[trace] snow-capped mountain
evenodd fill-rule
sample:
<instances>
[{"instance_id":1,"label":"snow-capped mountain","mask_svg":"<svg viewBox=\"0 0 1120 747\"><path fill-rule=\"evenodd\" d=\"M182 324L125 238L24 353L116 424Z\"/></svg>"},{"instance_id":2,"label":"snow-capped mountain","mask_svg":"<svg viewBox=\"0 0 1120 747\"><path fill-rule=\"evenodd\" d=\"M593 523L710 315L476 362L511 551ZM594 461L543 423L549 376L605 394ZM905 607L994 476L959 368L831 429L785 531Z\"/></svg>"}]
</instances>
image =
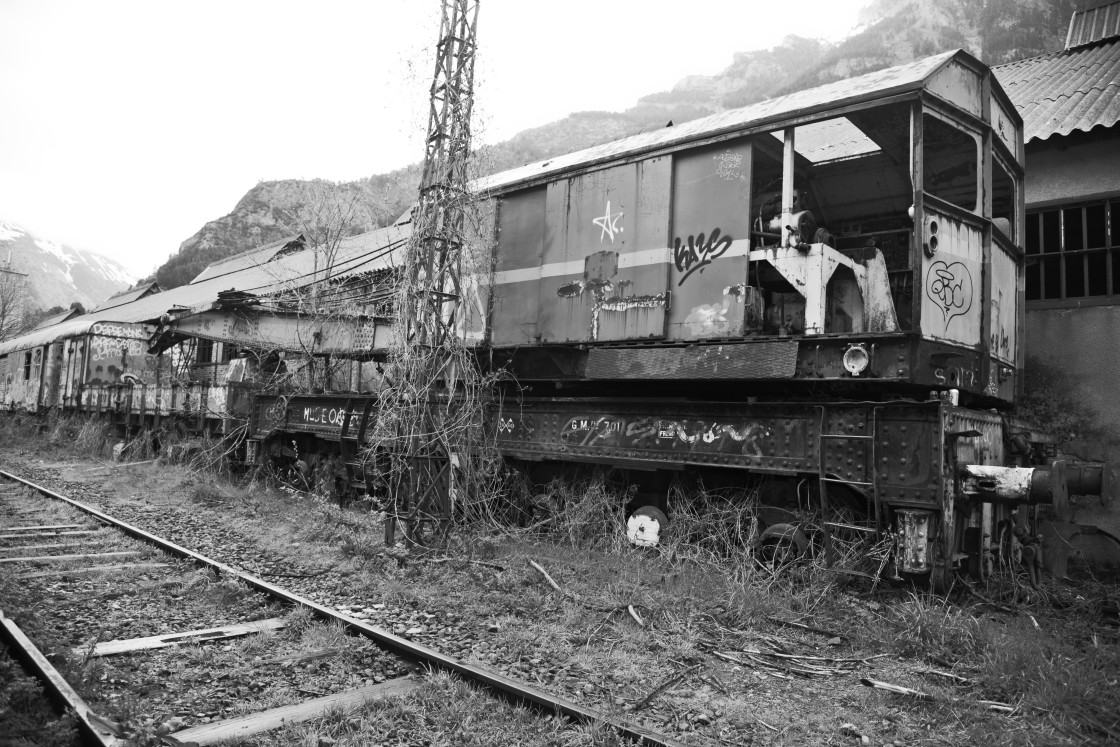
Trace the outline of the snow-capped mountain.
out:
<instances>
[{"instance_id":1,"label":"snow-capped mountain","mask_svg":"<svg viewBox=\"0 0 1120 747\"><path fill-rule=\"evenodd\" d=\"M57 306L68 307L76 300L88 309L97 305L112 295L131 286L136 280L135 276L118 263L96 253L67 246L34 235L17 225L0 220L0 267L27 274L30 287L30 303L42 310Z\"/></svg>"}]
</instances>

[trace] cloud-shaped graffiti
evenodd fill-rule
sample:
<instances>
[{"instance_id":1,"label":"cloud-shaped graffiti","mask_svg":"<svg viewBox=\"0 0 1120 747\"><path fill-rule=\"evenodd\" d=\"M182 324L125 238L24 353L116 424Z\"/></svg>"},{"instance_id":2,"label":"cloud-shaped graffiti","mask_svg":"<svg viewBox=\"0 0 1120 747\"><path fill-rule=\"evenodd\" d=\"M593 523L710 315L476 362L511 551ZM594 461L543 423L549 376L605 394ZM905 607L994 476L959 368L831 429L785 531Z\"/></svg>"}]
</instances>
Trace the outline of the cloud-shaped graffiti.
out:
<instances>
[{"instance_id":1,"label":"cloud-shaped graffiti","mask_svg":"<svg viewBox=\"0 0 1120 747\"><path fill-rule=\"evenodd\" d=\"M953 317L967 313L972 305L974 293L973 281L967 267L961 261L948 264L943 261L932 262L927 272L925 286L927 296L938 305L943 312L946 327Z\"/></svg>"}]
</instances>

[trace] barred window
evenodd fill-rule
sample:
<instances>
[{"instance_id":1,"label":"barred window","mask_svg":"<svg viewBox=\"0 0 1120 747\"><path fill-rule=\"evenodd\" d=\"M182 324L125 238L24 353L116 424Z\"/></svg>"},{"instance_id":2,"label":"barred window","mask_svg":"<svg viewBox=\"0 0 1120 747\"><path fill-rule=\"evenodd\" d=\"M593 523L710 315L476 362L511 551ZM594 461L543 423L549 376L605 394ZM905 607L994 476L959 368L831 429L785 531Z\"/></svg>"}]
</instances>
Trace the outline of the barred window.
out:
<instances>
[{"instance_id":1,"label":"barred window","mask_svg":"<svg viewBox=\"0 0 1120 747\"><path fill-rule=\"evenodd\" d=\"M1031 301L1059 301L1120 295L1120 198L1109 201L1058 207L1029 213L1026 222L1026 300Z\"/></svg>"},{"instance_id":2,"label":"barred window","mask_svg":"<svg viewBox=\"0 0 1120 747\"><path fill-rule=\"evenodd\" d=\"M198 339L196 352L195 363L198 364L210 363L214 362L214 341L206 339Z\"/></svg>"}]
</instances>

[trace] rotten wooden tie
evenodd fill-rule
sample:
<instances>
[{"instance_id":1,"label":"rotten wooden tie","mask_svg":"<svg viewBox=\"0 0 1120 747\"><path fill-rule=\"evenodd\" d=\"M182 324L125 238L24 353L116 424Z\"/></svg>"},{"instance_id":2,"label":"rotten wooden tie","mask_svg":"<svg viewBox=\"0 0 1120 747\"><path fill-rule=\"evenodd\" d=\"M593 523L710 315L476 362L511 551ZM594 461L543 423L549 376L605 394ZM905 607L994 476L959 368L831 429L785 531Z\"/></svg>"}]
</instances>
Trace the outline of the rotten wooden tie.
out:
<instances>
[{"instance_id":1,"label":"rotten wooden tie","mask_svg":"<svg viewBox=\"0 0 1120 747\"><path fill-rule=\"evenodd\" d=\"M6 558L0 558L0 563L35 562L58 562L113 557L133 556L142 554L142 551L115 551L111 552L61 555L33 556Z\"/></svg>"},{"instance_id":2,"label":"rotten wooden tie","mask_svg":"<svg viewBox=\"0 0 1120 747\"><path fill-rule=\"evenodd\" d=\"M170 735L180 742L207 745L227 740L243 738L275 729L288 724L303 722L320 716L328 711L340 709L351 710L372 699L404 695L419 687L420 680L410 677L402 677L374 685L322 697L292 705L270 709L258 713L197 726L176 732Z\"/></svg>"},{"instance_id":3,"label":"rotten wooden tie","mask_svg":"<svg viewBox=\"0 0 1120 747\"><path fill-rule=\"evenodd\" d=\"M14 577L20 579L30 579L104 572L112 572L143 569L148 570L167 567L168 563L132 563L130 564L122 564L93 566L65 569L53 569L19 574Z\"/></svg>"},{"instance_id":4,"label":"rotten wooden tie","mask_svg":"<svg viewBox=\"0 0 1120 747\"><path fill-rule=\"evenodd\" d=\"M91 650L85 647L78 647L72 650L75 656L101 657L137 651L176 646L185 643L224 639L249 635L267 630L275 630L285 627L285 621L279 617L257 621L175 633L170 633L131 639L115 640L96 644Z\"/></svg>"}]
</instances>

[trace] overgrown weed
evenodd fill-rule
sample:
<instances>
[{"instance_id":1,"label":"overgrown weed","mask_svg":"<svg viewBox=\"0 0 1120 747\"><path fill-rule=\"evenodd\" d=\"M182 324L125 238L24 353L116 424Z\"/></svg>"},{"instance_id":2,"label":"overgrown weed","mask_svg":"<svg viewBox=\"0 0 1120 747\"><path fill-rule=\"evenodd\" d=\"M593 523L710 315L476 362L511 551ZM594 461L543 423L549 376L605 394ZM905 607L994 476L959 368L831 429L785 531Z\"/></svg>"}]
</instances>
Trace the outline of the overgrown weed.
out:
<instances>
[{"instance_id":1,"label":"overgrown weed","mask_svg":"<svg viewBox=\"0 0 1120 747\"><path fill-rule=\"evenodd\" d=\"M953 604L948 599L929 592L908 592L906 600L886 607L885 621L891 632L892 648L900 655L952 663L964 660L974 660L985 652L989 639L982 629L979 621L972 613Z\"/></svg>"}]
</instances>

